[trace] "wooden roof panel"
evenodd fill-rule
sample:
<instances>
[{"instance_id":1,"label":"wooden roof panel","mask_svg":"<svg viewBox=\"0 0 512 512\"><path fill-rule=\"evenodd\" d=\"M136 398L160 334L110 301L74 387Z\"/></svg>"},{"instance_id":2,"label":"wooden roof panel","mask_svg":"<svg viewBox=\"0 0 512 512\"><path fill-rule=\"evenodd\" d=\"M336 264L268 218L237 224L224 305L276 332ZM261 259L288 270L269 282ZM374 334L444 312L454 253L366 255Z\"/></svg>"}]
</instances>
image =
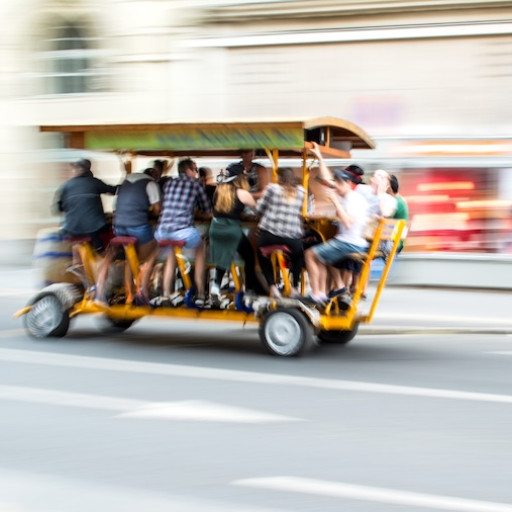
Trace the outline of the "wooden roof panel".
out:
<instances>
[{"instance_id":1,"label":"wooden roof panel","mask_svg":"<svg viewBox=\"0 0 512 512\"><path fill-rule=\"evenodd\" d=\"M374 149L374 143L364 131L350 122L331 117L323 117L314 119L264 120L242 120L211 122L192 122L129 124L65 124L40 126L40 132L63 132L66 136L66 145L71 148L107 151L129 151L139 154L172 154L177 155L201 153L208 155L223 155L245 148L255 148L279 149L283 152L299 152L304 148L306 142L316 142L325 147L346 152L352 149Z\"/></svg>"}]
</instances>

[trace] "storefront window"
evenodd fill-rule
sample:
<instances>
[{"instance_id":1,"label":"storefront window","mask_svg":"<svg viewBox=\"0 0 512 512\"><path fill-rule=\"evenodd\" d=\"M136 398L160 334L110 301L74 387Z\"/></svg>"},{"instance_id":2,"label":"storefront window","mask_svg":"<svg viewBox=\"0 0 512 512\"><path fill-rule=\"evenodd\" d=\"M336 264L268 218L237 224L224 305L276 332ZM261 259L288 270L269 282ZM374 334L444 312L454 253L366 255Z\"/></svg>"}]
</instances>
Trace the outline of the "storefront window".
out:
<instances>
[{"instance_id":1,"label":"storefront window","mask_svg":"<svg viewBox=\"0 0 512 512\"><path fill-rule=\"evenodd\" d=\"M400 191L408 203L411 224L406 246L406 250L410 252L439 251L493 253L512 253L512 226L511 215L512 209L511 192L503 189L507 182L505 177L508 170L504 169L438 168L406 169L399 174Z\"/></svg>"}]
</instances>

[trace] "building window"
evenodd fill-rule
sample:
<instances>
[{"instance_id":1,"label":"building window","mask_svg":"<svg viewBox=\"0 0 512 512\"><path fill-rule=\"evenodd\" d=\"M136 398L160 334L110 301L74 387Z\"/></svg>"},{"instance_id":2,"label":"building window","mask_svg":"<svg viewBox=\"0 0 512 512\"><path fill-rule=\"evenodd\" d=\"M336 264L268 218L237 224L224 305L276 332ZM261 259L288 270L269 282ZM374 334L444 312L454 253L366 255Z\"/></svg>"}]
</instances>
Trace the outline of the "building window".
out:
<instances>
[{"instance_id":1,"label":"building window","mask_svg":"<svg viewBox=\"0 0 512 512\"><path fill-rule=\"evenodd\" d=\"M61 28L61 32L55 42L56 46L54 66L55 68L55 92L59 94L76 93L88 92L88 79L87 74L89 66L89 60L87 56L87 43L82 36L81 31L77 26L70 25Z\"/></svg>"},{"instance_id":2,"label":"building window","mask_svg":"<svg viewBox=\"0 0 512 512\"><path fill-rule=\"evenodd\" d=\"M42 55L45 69L44 75L47 79L47 92L51 94L79 94L103 91L106 89L106 68L101 66L106 55L105 51L99 48L97 39L89 35L86 27L76 23L66 23L53 28L52 32L54 36L45 42L45 50Z\"/></svg>"}]
</instances>

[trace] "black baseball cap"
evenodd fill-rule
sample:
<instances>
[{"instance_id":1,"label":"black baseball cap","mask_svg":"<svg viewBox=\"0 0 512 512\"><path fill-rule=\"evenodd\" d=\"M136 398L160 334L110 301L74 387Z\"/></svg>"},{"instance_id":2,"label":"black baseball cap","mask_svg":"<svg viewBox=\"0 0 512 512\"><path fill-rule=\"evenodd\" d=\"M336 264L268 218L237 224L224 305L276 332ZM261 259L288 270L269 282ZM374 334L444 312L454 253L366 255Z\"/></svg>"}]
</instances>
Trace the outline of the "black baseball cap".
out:
<instances>
[{"instance_id":1,"label":"black baseball cap","mask_svg":"<svg viewBox=\"0 0 512 512\"><path fill-rule=\"evenodd\" d=\"M351 181L356 184L358 184L362 183L362 176L364 175L364 171L360 166L353 164L352 164L345 168L345 171L349 172L352 176L352 180Z\"/></svg>"},{"instance_id":2,"label":"black baseball cap","mask_svg":"<svg viewBox=\"0 0 512 512\"><path fill-rule=\"evenodd\" d=\"M352 181L353 177L353 175L345 170L341 169L336 169L333 171L333 175L335 179L343 181Z\"/></svg>"},{"instance_id":3,"label":"black baseball cap","mask_svg":"<svg viewBox=\"0 0 512 512\"><path fill-rule=\"evenodd\" d=\"M244 167L241 163L235 162L237 163L232 163L227 166L225 172L226 176L232 177L237 176L244 173Z\"/></svg>"}]
</instances>

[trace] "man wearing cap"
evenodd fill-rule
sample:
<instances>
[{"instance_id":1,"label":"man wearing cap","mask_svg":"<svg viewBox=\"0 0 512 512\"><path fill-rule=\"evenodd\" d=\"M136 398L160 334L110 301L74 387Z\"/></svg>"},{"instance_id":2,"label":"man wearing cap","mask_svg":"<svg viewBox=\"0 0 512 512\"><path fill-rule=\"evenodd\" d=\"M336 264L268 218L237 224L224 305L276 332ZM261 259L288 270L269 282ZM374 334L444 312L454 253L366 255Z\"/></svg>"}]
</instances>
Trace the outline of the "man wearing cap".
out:
<instances>
[{"instance_id":1,"label":"man wearing cap","mask_svg":"<svg viewBox=\"0 0 512 512\"><path fill-rule=\"evenodd\" d=\"M354 187L360 184L362 184L363 180L362 178L364 175L364 171L360 166L353 164L351 164L345 168L345 172L346 171L351 174L351 180L354 185Z\"/></svg>"},{"instance_id":2,"label":"man wearing cap","mask_svg":"<svg viewBox=\"0 0 512 512\"><path fill-rule=\"evenodd\" d=\"M363 235L368 218L368 202L360 195L351 189L352 175L345 170L336 170L331 174L324 162L318 146L314 143L313 152L319 162L319 175L323 182L331 183L330 187L325 186L325 196L334 204L339 222L338 234L326 242L312 247L305 252L305 261L311 287L311 293L309 297L311 302L320 304L327 301L327 269L348 254L356 252L364 252L368 244Z\"/></svg>"},{"instance_id":3,"label":"man wearing cap","mask_svg":"<svg viewBox=\"0 0 512 512\"><path fill-rule=\"evenodd\" d=\"M94 177L91 171L91 162L87 159L81 159L71 165L73 172L73 177L62 185L57 192L55 202L57 211L65 214L62 231L71 236L91 236L93 247L98 251L102 251L104 247L102 239L109 230L101 199L102 194L115 195L118 186L109 185Z\"/></svg>"},{"instance_id":4,"label":"man wearing cap","mask_svg":"<svg viewBox=\"0 0 512 512\"><path fill-rule=\"evenodd\" d=\"M269 172L267 168L253 161L255 157L255 153L254 149L241 149L240 152L241 160L234 164L229 164L230 172L235 172L238 174L242 172L244 173L249 184L250 190L249 190L255 200L257 200L262 197L264 189L270 182ZM233 170L233 166L237 166L237 170Z\"/></svg>"}]
</instances>

